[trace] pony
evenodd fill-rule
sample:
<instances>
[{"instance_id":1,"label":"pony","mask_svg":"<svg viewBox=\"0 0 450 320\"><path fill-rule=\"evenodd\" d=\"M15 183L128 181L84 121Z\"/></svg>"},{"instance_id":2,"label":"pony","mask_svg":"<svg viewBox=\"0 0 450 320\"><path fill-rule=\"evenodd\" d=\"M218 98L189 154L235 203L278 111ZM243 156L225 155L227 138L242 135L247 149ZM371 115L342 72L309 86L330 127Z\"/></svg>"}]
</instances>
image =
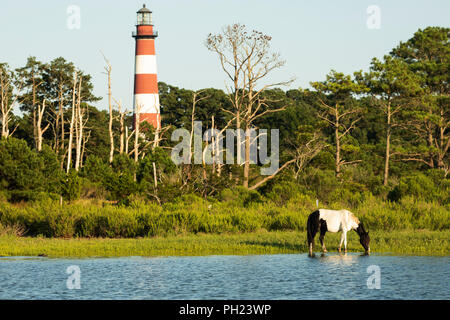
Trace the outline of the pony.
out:
<instances>
[{"instance_id":1,"label":"pony","mask_svg":"<svg viewBox=\"0 0 450 320\"><path fill-rule=\"evenodd\" d=\"M366 255L370 254L370 241L369 232L366 232L362 223L353 213L347 210L335 210L319 209L310 214L307 221L307 236L309 251L309 256L313 257L314 238L317 232L320 231L320 235L319 239L324 253L327 252L324 242L324 236L327 231L334 233L342 231L340 243L338 251L341 252L342 243L344 242L344 250L347 254L347 232L354 229L359 236L361 244L365 250Z\"/></svg>"}]
</instances>

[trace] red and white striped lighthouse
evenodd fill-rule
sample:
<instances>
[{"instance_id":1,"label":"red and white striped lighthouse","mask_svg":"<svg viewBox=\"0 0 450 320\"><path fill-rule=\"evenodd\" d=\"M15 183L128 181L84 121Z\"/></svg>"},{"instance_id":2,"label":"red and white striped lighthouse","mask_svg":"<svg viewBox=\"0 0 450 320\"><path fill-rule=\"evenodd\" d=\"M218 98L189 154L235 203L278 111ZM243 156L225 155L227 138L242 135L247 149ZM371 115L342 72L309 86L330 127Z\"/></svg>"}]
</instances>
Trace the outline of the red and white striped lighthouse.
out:
<instances>
[{"instance_id":1,"label":"red and white striped lighthouse","mask_svg":"<svg viewBox=\"0 0 450 320\"><path fill-rule=\"evenodd\" d=\"M139 123L146 121L156 129L161 129L160 109L157 76L157 68L155 50L155 39L159 34L153 30L152 13L144 4L142 9L137 12L137 19L136 32L133 32L133 36L136 40L135 63L134 107L134 114L139 113Z\"/></svg>"}]
</instances>

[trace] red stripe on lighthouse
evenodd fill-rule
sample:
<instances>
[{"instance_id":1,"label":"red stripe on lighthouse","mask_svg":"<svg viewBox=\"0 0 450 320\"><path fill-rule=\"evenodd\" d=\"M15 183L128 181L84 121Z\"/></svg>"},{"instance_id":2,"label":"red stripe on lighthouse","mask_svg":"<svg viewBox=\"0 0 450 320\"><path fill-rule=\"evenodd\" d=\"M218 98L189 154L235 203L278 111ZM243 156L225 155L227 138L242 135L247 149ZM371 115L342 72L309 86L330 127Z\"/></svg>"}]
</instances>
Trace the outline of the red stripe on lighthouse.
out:
<instances>
[{"instance_id":1,"label":"red stripe on lighthouse","mask_svg":"<svg viewBox=\"0 0 450 320\"><path fill-rule=\"evenodd\" d=\"M160 123L160 114L156 113L141 113L140 116L140 122L146 121L151 124L156 128L159 128L154 125L158 125L156 124Z\"/></svg>"},{"instance_id":2,"label":"red stripe on lighthouse","mask_svg":"<svg viewBox=\"0 0 450 320\"><path fill-rule=\"evenodd\" d=\"M153 35L154 33L153 26L151 25L138 25L137 27L137 31L138 35Z\"/></svg>"},{"instance_id":3,"label":"red stripe on lighthouse","mask_svg":"<svg viewBox=\"0 0 450 320\"><path fill-rule=\"evenodd\" d=\"M137 39L136 42L136 55L155 55L155 41L152 39Z\"/></svg>"},{"instance_id":4,"label":"red stripe on lighthouse","mask_svg":"<svg viewBox=\"0 0 450 320\"><path fill-rule=\"evenodd\" d=\"M158 92L157 75L155 74L136 74L135 77L135 88L134 93L137 94L157 94Z\"/></svg>"}]
</instances>

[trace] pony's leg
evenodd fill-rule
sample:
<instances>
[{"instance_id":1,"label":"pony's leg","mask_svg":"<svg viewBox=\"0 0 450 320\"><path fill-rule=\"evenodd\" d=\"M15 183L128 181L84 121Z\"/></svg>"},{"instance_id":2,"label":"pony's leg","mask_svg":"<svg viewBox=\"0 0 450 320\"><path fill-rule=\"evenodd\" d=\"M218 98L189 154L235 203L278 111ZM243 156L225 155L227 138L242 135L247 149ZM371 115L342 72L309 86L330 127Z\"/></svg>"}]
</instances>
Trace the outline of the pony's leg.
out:
<instances>
[{"instance_id":1,"label":"pony's leg","mask_svg":"<svg viewBox=\"0 0 450 320\"><path fill-rule=\"evenodd\" d=\"M324 240L325 232L323 232L321 231L319 239L324 253L327 253L326 247L324 243Z\"/></svg>"},{"instance_id":2,"label":"pony's leg","mask_svg":"<svg viewBox=\"0 0 450 320\"><path fill-rule=\"evenodd\" d=\"M321 245L324 253L327 253L327 250L323 240L324 240L324 235L320 235L319 240L320 238Z\"/></svg>"},{"instance_id":3,"label":"pony's leg","mask_svg":"<svg viewBox=\"0 0 450 320\"><path fill-rule=\"evenodd\" d=\"M340 244L338 250L340 252L341 252L342 242L343 244L344 238L344 233L342 233L341 236Z\"/></svg>"},{"instance_id":4,"label":"pony's leg","mask_svg":"<svg viewBox=\"0 0 450 320\"><path fill-rule=\"evenodd\" d=\"M344 237L344 252L347 253L347 232L345 232L343 233Z\"/></svg>"},{"instance_id":5,"label":"pony's leg","mask_svg":"<svg viewBox=\"0 0 450 320\"><path fill-rule=\"evenodd\" d=\"M310 257L314 257L313 249L315 245L314 242L314 238L317 232L320 228L319 213L319 211L317 211L313 213L308 217L307 226L307 237L308 243L309 255Z\"/></svg>"},{"instance_id":6,"label":"pony's leg","mask_svg":"<svg viewBox=\"0 0 450 320\"><path fill-rule=\"evenodd\" d=\"M308 240L308 246L309 252L309 256L312 257L314 256L313 250L314 246L314 240L315 234L313 234L315 233L311 234Z\"/></svg>"},{"instance_id":7,"label":"pony's leg","mask_svg":"<svg viewBox=\"0 0 450 320\"><path fill-rule=\"evenodd\" d=\"M312 237L312 241L309 244L309 255L310 257L314 257L316 255L313 253L313 249L315 245L314 242L314 237Z\"/></svg>"},{"instance_id":8,"label":"pony's leg","mask_svg":"<svg viewBox=\"0 0 450 320\"><path fill-rule=\"evenodd\" d=\"M327 231L328 231L326 221L321 220L320 227L320 235L319 239L323 250L323 253L327 253L327 251L326 247L324 243L324 237Z\"/></svg>"}]
</instances>

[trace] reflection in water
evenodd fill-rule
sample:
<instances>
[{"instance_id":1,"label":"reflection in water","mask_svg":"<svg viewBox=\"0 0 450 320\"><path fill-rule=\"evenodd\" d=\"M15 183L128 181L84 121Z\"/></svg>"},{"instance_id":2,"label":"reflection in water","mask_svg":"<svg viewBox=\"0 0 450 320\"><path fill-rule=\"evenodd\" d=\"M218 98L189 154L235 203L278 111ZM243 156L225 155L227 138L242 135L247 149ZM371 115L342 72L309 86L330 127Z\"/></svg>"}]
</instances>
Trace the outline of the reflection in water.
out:
<instances>
[{"instance_id":1,"label":"reflection in water","mask_svg":"<svg viewBox=\"0 0 450 320\"><path fill-rule=\"evenodd\" d=\"M0 299L188 299L370 299L450 299L448 288L450 278L449 257L421 257L365 256L351 253L345 254L329 253L321 257L308 258L307 254L273 255L145 258L139 257L100 259L59 259L19 257L11 258L0 258ZM66 268L72 265L78 265L81 271L81 290L68 290L66 284L67 279ZM367 288L367 268L372 265L380 266L382 280L381 290L371 290Z\"/></svg>"},{"instance_id":2,"label":"reflection in water","mask_svg":"<svg viewBox=\"0 0 450 320\"><path fill-rule=\"evenodd\" d=\"M349 266L360 261L361 258L365 258L366 256L361 255L357 254L343 254L345 253L337 254L330 254L326 253L328 254L322 254L319 258L321 262L326 263L342 266Z\"/></svg>"}]
</instances>

